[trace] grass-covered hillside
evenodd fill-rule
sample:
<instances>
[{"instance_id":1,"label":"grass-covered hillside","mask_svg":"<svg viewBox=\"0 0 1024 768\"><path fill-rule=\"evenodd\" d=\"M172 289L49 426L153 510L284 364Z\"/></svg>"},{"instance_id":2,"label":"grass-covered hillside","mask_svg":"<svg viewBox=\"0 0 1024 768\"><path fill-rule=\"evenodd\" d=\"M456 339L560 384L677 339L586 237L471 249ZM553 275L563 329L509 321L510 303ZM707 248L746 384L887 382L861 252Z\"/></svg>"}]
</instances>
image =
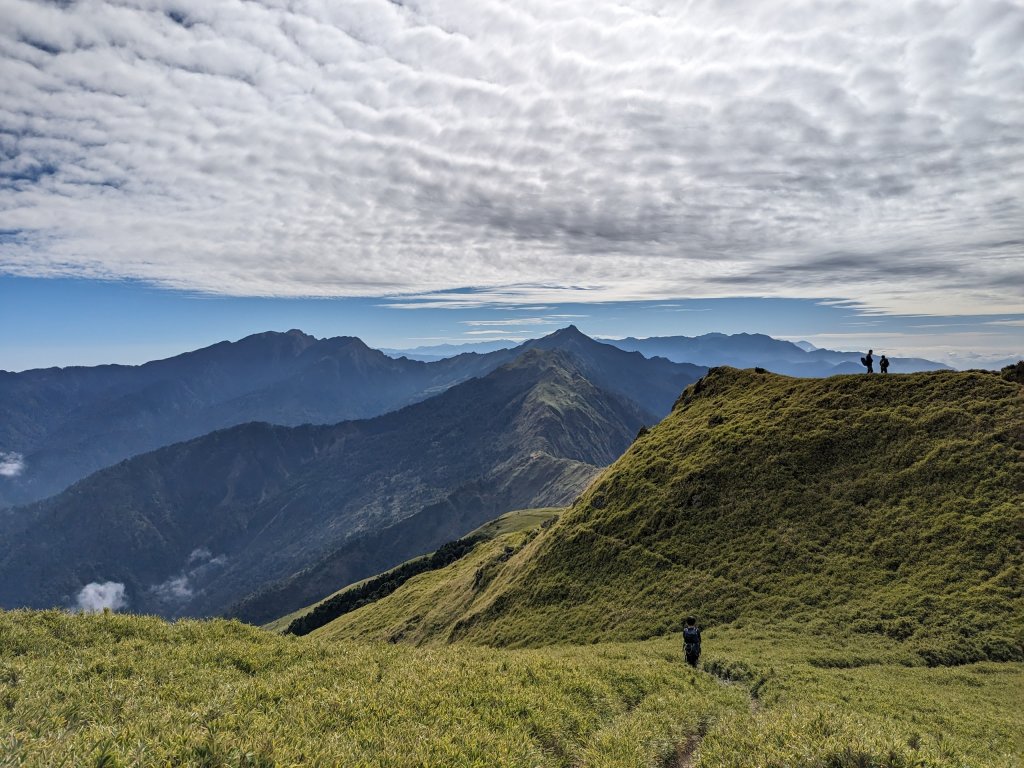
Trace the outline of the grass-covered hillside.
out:
<instances>
[{"instance_id":1,"label":"grass-covered hillside","mask_svg":"<svg viewBox=\"0 0 1024 768\"><path fill-rule=\"evenodd\" d=\"M695 612L707 625L774 628L892 640L919 662L935 665L1023 658L1022 541L1024 534L1024 401L1020 385L996 374L980 372L794 379L749 370L717 369L684 393L671 415L634 444L553 527L527 542L491 543L460 564L458 574L414 580L379 605L355 612L320 633L392 635L420 642L457 640L511 646L646 639L678 628L683 615Z\"/></svg>"},{"instance_id":2,"label":"grass-covered hillside","mask_svg":"<svg viewBox=\"0 0 1024 768\"><path fill-rule=\"evenodd\" d=\"M443 584L452 581L452 573L463 572L467 566L453 561L466 559L469 563L480 556L479 550L490 550L494 547L488 543L497 538L502 551L512 545L509 539L515 542L527 540L555 521L559 510L555 507L512 511L492 520L457 540L447 543L440 551L417 557L375 576L346 586L312 605L302 608L266 624L264 628L276 631L287 631L293 634L307 634L313 630L297 631L293 624L296 620L326 609L346 598L356 597L359 603L381 605L381 600L415 577L424 576L429 572L442 571L439 581ZM436 608L443 610L451 604L447 596L435 595ZM332 610L333 615L354 610L350 605ZM437 558L447 551L452 552L447 557ZM457 567L451 568L444 567L450 564Z\"/></svg>"},{"instance_id":3,"label":"grass-covered hillside","mask_svg":"<svg viewBox=\"0 0 1024 768\"><path fill-rule=\"evenodd\" d=\"M165 621L150 617L0 611L0 766L172 766L242 768L306 765L363 768L963 768L1019 768L1024 750L1024 719L1019 706L1024 664L988 662L953 668L910 666L896 642L885 638L853 644L826 638L809 639L738 630L709 632L703 672L684 667L677 639L514 650L460 645L428 648L276 634L234 622Z\"/></svg>"},{"instance_id":4,"label":"grass-covered hillside","mask_svg":"<svg viewBox=\"0 0 1024 768\"><path fill-rule=\"evenodd\" d=\"M306 765L357 768L446 767L533 768L664 765L700 726L728 712L746 712L747 696L739 687L723 688L711 677L681 670L671 644L609 645L584 649L563 648L509 652L470 647L427 649L357 643L330 643L275 634L234 622L163 621L155 618L112 615L83 616L18 611L0 614L0 766L134 766L257 767Z\"/></svg>"}]
</instances>

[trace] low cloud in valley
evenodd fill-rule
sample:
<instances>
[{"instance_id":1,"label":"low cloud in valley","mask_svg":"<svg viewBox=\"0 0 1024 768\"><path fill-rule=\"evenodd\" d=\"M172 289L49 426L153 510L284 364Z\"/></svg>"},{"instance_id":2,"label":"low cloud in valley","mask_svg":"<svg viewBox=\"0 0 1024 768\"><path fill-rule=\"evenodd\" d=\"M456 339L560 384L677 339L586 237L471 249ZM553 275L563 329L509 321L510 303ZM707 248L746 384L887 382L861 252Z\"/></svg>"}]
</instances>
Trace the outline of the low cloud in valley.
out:
<instances>
[{"instance_id":1,"label":"low cloud in valley","mask_svg":"<svg viewBox=\"0 0 1024 768\"><path fill-rule=\"evenodd\" d=\"M0 477L14 478L19 476L24 472L26 465L22 454L15 452L4 452L0 451Z\"/></svg>"},{"instance_id":2,"label":"low cloud in valley","mask_svg":"<svg viewBox=\"0 0 1024 768\"><path fill-rule=\"evenodd\" d=\"M107 609L117 611L127 607L128 603L125 584L110 581L101 583L97 582L90 583L83 587L76 597L77 608L88 613L97 613Z\"/></svg>"}]
</instances>

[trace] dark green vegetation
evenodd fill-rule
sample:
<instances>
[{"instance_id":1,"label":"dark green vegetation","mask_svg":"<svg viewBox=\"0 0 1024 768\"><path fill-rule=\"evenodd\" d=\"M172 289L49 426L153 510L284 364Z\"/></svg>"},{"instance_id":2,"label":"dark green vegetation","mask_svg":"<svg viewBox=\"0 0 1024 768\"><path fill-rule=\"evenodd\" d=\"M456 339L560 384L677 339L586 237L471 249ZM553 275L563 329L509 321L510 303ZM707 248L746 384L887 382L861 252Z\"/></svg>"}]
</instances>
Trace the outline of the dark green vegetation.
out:
<instances>
[{"instance_id":1,"label":"dark green vegetation","mask_svg":"<svg viewBox=\"0 0 1024 768\"><path fill-rule=\"evenodd\" d=\"M286 628L286 633L303 636L354 610L377 601L391 594L414 576L443 568L462 558L481 542L481 538L471 535L443 545L435 552L407 562L378 576L366 580L323 601L310 611L292 620Z\"/></svg>"},{"instance_id":2,"label":"dark green vegetation","mask_svg":"<svg viewBox=\"0 0 1024 768\"><path fill-rule=\"evenodd\" d=\"M692 612L714 625L797 627L801 630L892 638L929 665L1023 658L1022 541L1024 534L1024 403L1020 386L995 373L969 372L799 380L751 371L717 369L685 392L670 417L638 440L553 526L506 562L460 614L452 616L444 638L509 646L642 639L676 629L683 613Z\"/></svg>"},{"instance_id":3,"label":"dark green vegetation","mask_svg":"<svg viewBox=\"0 0 1024 768\"><path fill-rule=\"evenodd\" d=\"M463 537L481 543L516 532L528 532L532 537L543 527L551 525L557 517L558 508L514 510L486 523ZM273 620L265 619L265 628L284 632L293 621L308 614L322 604L357 589L376 579L388 581L392 572L409 567L405 572L410 577L425 573L424 562L428 556L424 555L405 562L395 568L367 579L354 582L319 600ZM260 615L258 611L266 596L268 604L280 599L279 593L289 589L288 603L296 603L296 595L307 593L310 587L327 578L332 571L321 563L316 568L300 573L297 578L288 580L245 601L238 608L241 615ZM344 547L326 560L337 565L343 564ZM419 514L412 519L396 524L396 528L407 525L415 525L425 522ZM464 551L460 558L477 551L479 547L475 545ZM366 602L376 602L387 595L375 595ZM302 584L303 590L291 589L298 584ZM316 595L322 596L325 591L321 589ZM251 619L249 623L258 623Z\"/></svg>"},{"instance_id":4,"label":"dark green vegetation","mask_svg":"<svg viewBox=\"0 0 1024 768\"><path fill-rule=\"evenodd\" d=\"M0 514L0 535L10 547L0 554L0 605L43 607L69 604L85 583L114 581L126 584L130 610L173 616L230 613L260 623L307 604L345 584L370 576L458 537L511 509L568 503L585 488L599 470L619 456L642 425L660 417L648 407L670 408L674 393L691 380L690 368L617 350L569 329L538 341L511 362L484 377L466 381L429 400L374 419L327 426L280 427L249 423L145 454L97 473L50 500Z\"/></svg>"},{"instance_id":5,"label":"dark green vegetation","mask_svg":"<svg viewBox=\"0 0 1024 768\"><path fill-rule=\"evenodd\" d=\"M555 512L547 510L523 510L508 513L464 537L444 544L434 552L406 562L386 572L354 584L330 596L309 609L300 610L287 621L273 622L285 627L287 634L305 635L360 607L376 602L389 595L415 576L444 568L468 555L480 544L499 535L518 530L527 530L555 522Z\"/></svg>"}]
</instances>

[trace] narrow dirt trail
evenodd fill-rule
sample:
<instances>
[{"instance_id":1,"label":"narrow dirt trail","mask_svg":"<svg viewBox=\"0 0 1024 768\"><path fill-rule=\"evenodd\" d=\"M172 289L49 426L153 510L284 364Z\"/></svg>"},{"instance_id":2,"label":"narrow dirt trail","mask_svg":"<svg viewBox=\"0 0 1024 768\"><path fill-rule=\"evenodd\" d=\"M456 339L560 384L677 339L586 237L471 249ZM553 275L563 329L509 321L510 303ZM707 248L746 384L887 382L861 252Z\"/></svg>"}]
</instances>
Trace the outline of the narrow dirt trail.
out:
<instances>
[{"instance_id":1,"label":"narrow dirt trail","mask_svg":"<svg viewBox=\"0 0 1024 768\"><path fill-rule=\"evenodd\" d=\"M664 762L662 768L694 768L699 758L699 749L708 728L709 723L701 721L697 732L689 736L685 742L677 744L675 751ZM749 707L751 715L756 717L763 707L756 688L752 689L737 680L726 679L709 672L721 686L735 686L744 689L749 699Z\"/></svg>"},{"instance_id":2,"label":"narrow dirt trail","mask_svg":"<svg viewBox=\"0 0 1024 768\"><path fill-rule=\"evenodd\" d=\"M675 751L664 764L664 768L693 768L695 763L699 747L703 738L704 732L699 732L690 736L685 742L678 745ZM705 729L701 727L701 731Z\"/></svg>"}]
</instances>

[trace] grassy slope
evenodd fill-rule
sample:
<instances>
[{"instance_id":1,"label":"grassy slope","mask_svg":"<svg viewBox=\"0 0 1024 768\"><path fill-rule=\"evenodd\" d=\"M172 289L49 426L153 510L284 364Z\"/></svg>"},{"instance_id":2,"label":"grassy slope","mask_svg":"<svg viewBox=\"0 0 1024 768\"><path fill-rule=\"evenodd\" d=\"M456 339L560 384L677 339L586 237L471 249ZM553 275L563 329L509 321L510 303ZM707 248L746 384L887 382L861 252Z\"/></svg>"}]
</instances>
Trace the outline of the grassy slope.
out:
<instances>
[{"instance_id":1,"label":"grassy slope","mask_svg":"<svg viewBox=\"0 0 1024 768\"><path fill-rule=\"evenodd\" d=\"M752 765L781 766L935 765L1019 767L1024 756L1024 714L1019 705L1024 683L1024 664L983 662L955 667L927 667L907 644L880 634L857 636L796 630L792 626L752 623L713 629L705 634L704 670L756 690L757 711L731 708L715 713L700 751L700 765L706 768L747 768ZM328 644L388 640L434 645L444 642L461 615L472 610L480 592L473 587L477 572L490 573L503 562L508 548L516 550L531 538L523 531L508 533L478 547L471 555L443 570L417 576L392 596L340 618L314 633L311 638ZM678 655L678 636L668 639L616 646L639 658L659 647ZM581 647L581 654L607 645L603 643Z\"/></svg>"},{"instance_id":2,"label":"grassy slope","mask_svg":"<svg viewBox=\"0 0 1024 768\"><path fill-rule=\"evenodd\" d=\"M333 765L372 768L443 766L510 768L661 765L679 742L706 720L747 707L742 690L718 686L711 678L680 669L679 660L669 644L504 651L470 647L426 649L356 643L322 643L309 638L284 637L229 621L166 623L158 619L112 615L74 616L58 613L0 612L0 765L209 766Z\"/></svg>"},{"instance_id":3,"label":"grassy slope","mask_svg":"<svg viewBox=\"0 0 1024 768\"><path fill-rule=\"evenodd\" d=\"M800 380L749 371L717 369L698 388L691 387L668 418L636 443L551 527L503 565L461 617L452 638L497 646L644 639L678 628L681 615L694 612L710 625L781 622L816 631L879 635L899 639L932 664L1023 658L1022 541L1024 534L1024 400L1019 386L988 373L970 372Z\"/></svg>"},{"instance_id":4,"label":"grassy slope","mask_svg":"<svg viewBox=\"0 0 1024 768\"><path fill-rule=\"evenodd\" d=\"M554 519L560 510L552 508L520 510L507 513L483 525L467 534L464 538L480 536L489 540L510 533L535 530L545 521ZM369 579L364 579L344 587L314 604L302 608L266 624L264 628L279 632L284 631L293 620L308 613L322 603L334 596L348 591L365 583ZM427 554L407 562L415 562L429 556L428 552Z\"/></svg>"},{"instance_id":5,"label":"grassy slope","mask_svg":"<svg viewBox=\"0 0 1024 768\"><path fill-rule=\"evenodd\" d=\"M59 613L0 612L0 765L201 766L341 765L358 767L611 768L699 765L703 768L1019 768L1024 751L1020 691L1024 685L1024 664L987 662L955 668L901 667L903 653L892 640L877 639L867 648L820 640L814 665L807 660L805 636L766 645L752 639L749 630L720 630L709 633L708 668L740 676L742 684L728 685L683 666L676 637L634 643L514 650L459 645L428 648L283 636L230 621L166 623L154 618L112 615L76 616ZM679 761L680 747L699 732L706 736L688 762ZM747 688L755 683L764 706L751 706Z\"/></svg>"},{"instance_id":6,"label":"grassy slope","mask_svg":"<svg viewBox=\"0 0 1024 768\"><path fill-rule=\"evenodd\" d=\"M730 712L714 723L702 745L701 768L798 767L958 766L962 768L1019 768L1024 760L1024 714L1020 706L1024 680L1024 664L1013 662L983 662L954 667L928 667L919 665L900 643L884 637L848 639L766 628L754 632L749 628L725 628L708 632L703 669L738 677L741 684L757 689L757 707L752 716Z\"/></svg>"},{"instance_id":7,"label":"grassy slope","mask_svg":"<svg viewBox=\"0 0 1024 768\"><path fill-rule=\"evenodd\" d=\"M1022 407L1020 389L989 374L947 374L802 382L750 372L725 371L700 393L690 392L672 417L633 446L555 526L536 537L519 533L497 538L443 571L421 575L391 596L317 630L321 640L389 639L430 645L454 640L523 646L645 637L670 629L690 605L717 625L706 634L704 669L756 688L763 706L754 714L732 711L715 720L702 744L699 764L705 768L761 766L952 765L1020 767L1024 753L1024 664L984 661L952 667L926 665L981 657L1019 657L1022 628L1020 581ZM677 568L671 558L688 548L700 568ZM715 486L728 471L744 479L743 485Z\"/></svg>"}]
</instances>

